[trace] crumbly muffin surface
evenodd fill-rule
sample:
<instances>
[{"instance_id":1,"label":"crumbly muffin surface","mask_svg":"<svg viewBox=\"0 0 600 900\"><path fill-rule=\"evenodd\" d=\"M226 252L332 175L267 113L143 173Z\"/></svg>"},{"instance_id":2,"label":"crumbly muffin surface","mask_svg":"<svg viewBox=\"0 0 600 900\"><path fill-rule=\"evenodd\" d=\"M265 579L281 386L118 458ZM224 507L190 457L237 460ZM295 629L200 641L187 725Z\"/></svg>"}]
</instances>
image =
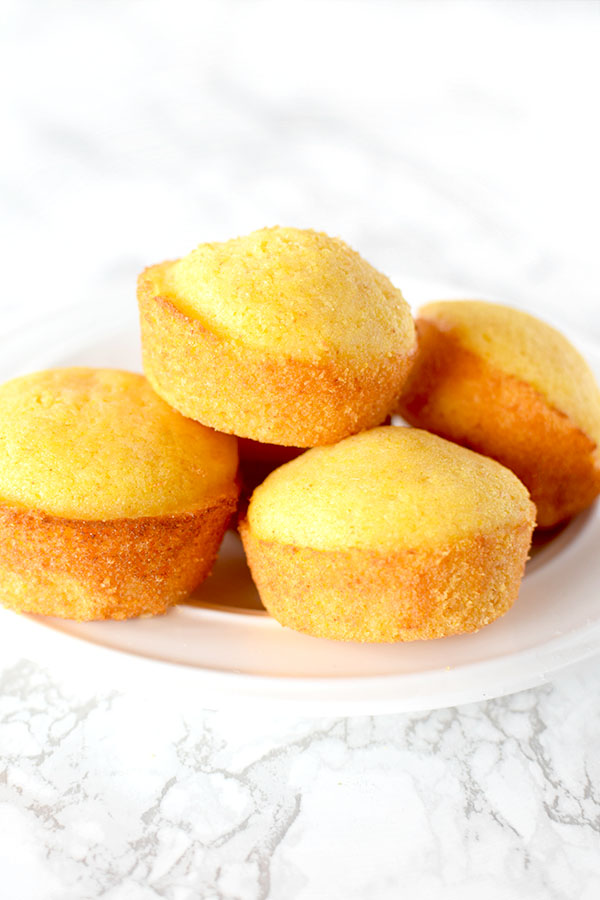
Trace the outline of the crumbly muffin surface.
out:
<instances>
[{"instance_id":1,"label":"crumbly muffin surface","mask_svg":"<svg viewBox=\"0 0 600 900\"><path fill-rule=\"evenodd\" d=\"M201 507L224 494L232 493L237 467L236 438L221 434L181 416L156 395L142 375L107 369L72 368L46 371L17 378L0 386L0 503L38 509L54 515L84 519L108 519L172 514Z\"/></svg>"},{"instance_id":2,"label":"crumbly muffin surface","mask_svg":"<svg viewBox=\"0 0 600 900\"><path fill-rule=\"evenodd\" d=\"M184 313L221 337L243 341L246 346L266 350L277 349L300 360L314 361L342 354L358 360L397 354L401 349L412 350L415 340L414 326L409 307L393 284L341 240L310 230L277 227L263 229L226 242L203 244L186 256L161 271L162 284L157 285L158 292L166 296Z\"/></svg>"},{"instance_id":3,"label":"crumbly muffin surface","mask_svg":"<svg viewBox=\"0 0 600 900\"><path fill-rule=\"evenodd\" d=\"M419 429L392 427L380 427L346 439L333 446L315 448L273 472L254 492L248 511L248 528L257 539L323 550L358 548L383 551L414 547L444 546L503 528L517 527L531 518L532 505L526 489L510 471L494 461Z\"/></svg>"}]
</instances>

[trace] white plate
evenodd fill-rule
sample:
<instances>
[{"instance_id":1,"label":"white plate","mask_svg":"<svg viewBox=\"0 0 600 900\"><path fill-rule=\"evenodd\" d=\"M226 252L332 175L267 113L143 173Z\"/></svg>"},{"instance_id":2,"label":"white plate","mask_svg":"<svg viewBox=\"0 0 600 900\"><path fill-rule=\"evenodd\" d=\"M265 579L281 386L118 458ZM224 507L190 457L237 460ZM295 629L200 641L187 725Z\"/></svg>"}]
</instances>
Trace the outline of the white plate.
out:
<instances>
[{"instance_id":1,"label":"white plate","mask_svg":"<svg viewBox=\"0 0 600 900\"><path fill-rule=\"evenodd\" d=\"M2 609L3 628L18 618L53 647L56 638L65 650L65 638L78 639L81 649L97 648L98 653L85 658L104 660L101 650L129 653L138 668L163 662L198 682L204 706L256 703L302 714L347 715L428 709L497 696L542 683L563 667L600 652L600 514L596 507L578 517L549 541L537 547L528 565L518 602L503 618L475 634L434 641L392 645L347 644L311 638L283 628L263 612L246 567L237 535L227 534L215 571L190 602L173 609L166 616L118 622L83 623L31 616L19 617ZM133 309L121 318L92 311L77 310L3 339L1 379L48 366L100 365L140 369L137 322ZM596 373L600 376L600 347L576 340Z\"/></svg>"}]
</instances>

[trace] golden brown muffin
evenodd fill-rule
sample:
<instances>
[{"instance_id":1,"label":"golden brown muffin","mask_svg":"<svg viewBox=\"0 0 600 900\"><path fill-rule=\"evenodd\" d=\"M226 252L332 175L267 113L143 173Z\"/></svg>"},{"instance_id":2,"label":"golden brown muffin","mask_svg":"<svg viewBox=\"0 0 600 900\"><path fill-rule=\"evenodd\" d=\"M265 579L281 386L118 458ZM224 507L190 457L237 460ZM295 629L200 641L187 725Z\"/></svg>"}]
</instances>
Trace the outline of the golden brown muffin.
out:
<instances>
[{"instance_id":1,"label":"golden brown muffin","mask_svg":"<svg viewBox=\"0 0 600 900\"><path fill-rule=\"evenodd\" d=\"M161 613L185 597L208 575L238 495L236 440L183 417L160 399L141 375L113 370L75 368L51 370L16 378L0 387L0 602L15 610L84 620L127 617Z\"/></svg>"},{"instance_id":2,"label":"golden brown muffin","mask_svg":"<svg viewBox=\"0 0 600 900\"><path fill-rule=\"evenodd\" d=\"M600 394L593 375L583 358L559 332L532 316L504 306L478 301L447 301L427 305L420 310L418 320L419 354L400 401L400 412L412 424L427 429L495 459L514 471L528 488L537 508L537 522L542 527L551 527L589 506L600 492Z\"/></svg>"},{"instance_id":3,"label":"golden brown muffin","mask_svg":"<svg viewBox=\"0 0 600 900\"><path fill-rule=\"evenodd\" d=\"M313 231L288 228L269 228L223 243L204 244L180 260L150 267L141 275L138 287L144 368L150 383L165 400L185 415L220 430L266 443L305 447L334 442L354 432L381 423L394 406L416 351L416 340L412 315L401 294L389 281L340 240Z\"/></svg>"},{"instance_id":4,"label":"golden brown muffin","mask_svg":"<svg viewBox=\"0 0 600 900\"><path fill-rule=\"evenodd\" d=\"M504 614L516 599L534 527L534 507L518 478L496 462L423 431L411 428L381 427L349 438L336 445L312 449L273 472L252 496L247 515L240 528L250 568L265 607L282 624L314 636L369 642L409 641L475 631Z\"/></svg>"}]
</instances>

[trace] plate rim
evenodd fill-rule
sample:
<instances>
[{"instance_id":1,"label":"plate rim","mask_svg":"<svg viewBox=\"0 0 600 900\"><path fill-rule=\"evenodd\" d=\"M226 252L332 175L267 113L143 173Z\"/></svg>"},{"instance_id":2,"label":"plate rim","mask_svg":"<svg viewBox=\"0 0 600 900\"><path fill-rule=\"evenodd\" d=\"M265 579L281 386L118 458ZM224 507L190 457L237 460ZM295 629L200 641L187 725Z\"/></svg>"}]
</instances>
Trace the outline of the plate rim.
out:
<instances>
[{"instance_id":1,"label":"plate rim","mask_svg":"<svg viewBox=\"0 0 600 900\"><path fill-rule=\"evenodd\" d=\"M491 659L417 673L334 677L267 675L220 670L173 661L101 643L91 638L72 634L30 615L16 615L8 609L0 608L0 614L24 626L24 634L29 635L33 629L42 640L37 641L43 658L56 669L51 647L55 644L70 651L58 660L59 666L71 670L80 658L89 664L87 649L92 648L99 661L104 657L118 662L112 672L136 669L141 664L145 675L150 675L164 686L167 680L180 683L199 678L210 692L202 697L202 707L209 709L238 709L241 702L255 710L274 710L312 717L391 714L434 710L490 700L549 683L559 673L599 655L600 622L596 622L583 641L582 628L569 635L567 640L562 636L535 647ZM448 673L455 681L457 674L468 680L474 669L483 674L504 658L516 664L512 677L503 676L501 688L482 689L475 685L429 690L428 683ZM414 692L406 692L414 681L421 689ZM546 656L553 656L551 665L541 665ZM358 687L363 696L347 696ZM562 659L557 661L555 654L559 648ZM528 664L524 674L522 663Z\"/></svg>"},{"instance_id":2,"label":"plate rim","mask_svg":"<svg viewBox=\"0 0 600 900\"><path fill-rule=\"evenodd\" d=\"M378 714L436 709L503 696L549 682L557 673L600 654L600 620L533 647L451 667L438 667L420 672L326 676L265 674L213 668L159 657L105 643L91 636L74 634L60 628L53 620L27 614L17 616L11 611L0 607L0 614L34 627L38 633L64 641L74 653L93 646L95 652L104 651L128 664L139 665L164 673L168 670L188 679L191 669L210 689L211 697L202 699L209 708L251 703L255 707L292 706L295 713L318 715ZM33 325L14 328L2 335L3 343L9 336L12 343L3 361L2 370L13 369L16 360L18 374L48 365L56 365L56 359L92 340L119 334L135 319L135 308L110 308L110 321L106 309L83 307L79 304L37 320ZM515 674L511 677L504 672L501 678L502 686L486 690L475 685L422 694L429 680L443 678L447 670L460 678L476 672L484 674L504 659L515 662ZM600 343L568 326L559 327L585 354L586 346L593 355L600 355ZM250 611L241 611L248 622L282 628L276 621ZM203 606L203 611L225 618L240 612ZM359 687L364 696L338 696ZM406 687L418 681L423 689L407 693ZM326 687L327 697L318 690ZM597 509L594 518L600 518Z\"/></svg>"}]
</instances>

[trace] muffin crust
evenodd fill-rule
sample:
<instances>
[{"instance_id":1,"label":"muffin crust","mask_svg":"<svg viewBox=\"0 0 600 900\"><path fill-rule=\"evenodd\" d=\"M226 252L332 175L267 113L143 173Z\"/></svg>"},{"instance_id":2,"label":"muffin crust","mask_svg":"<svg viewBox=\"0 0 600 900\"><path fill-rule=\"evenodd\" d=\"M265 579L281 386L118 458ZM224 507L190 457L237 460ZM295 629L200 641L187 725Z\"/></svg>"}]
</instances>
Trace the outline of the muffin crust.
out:
<instances>
[{"instance_id":1,"label":"muffin crust","mask_svg":"<svg viewBox=\"0 0 600 900\"><path fill-rule=\"evenodd\" d=\"M495 459L512 470L526 485L537 508L537 522L540 527L551 527L589 506L600 492L600 453L595 437L600 426L600 394L589 369L576 351L559 335L544 362L539 359L547 326L542 329L534 366L526 360L533 347L523 340L517 347L518 364L501 368L508 347L504 339L501 353L479 353L479 344L493 342L493 326L468 345L464 338L465 323L456 329L450 325L452 310L446 311L441 303L423 308L418 320L419 354L400 401L400 412L410 422ZM551 375L540 389L541 373L535 373L535 385L512 373L539 370L545 367ZM562 367L560 361L565 342L570 349L564 355L567 361ZM560 410L551 401L561 397L565 408ZM465 304L460 313L465 317L471 304ZM556 388L562 378L569 385Z\"/></svg>"},{"instance_id":2,"label":"muffin crust","mask_svg":"<svg viewBox=\"0 0 600 900\"><path fill-rule=\"evenodd\" d=\"M144 369L154 389L181 413L219 430L266 443L305 447L335 442L348 435L382 422L395 404L417 349L411 313L400 292L342 242L311 232L288 229L269 229L220 245L203 245L183 260L151 267L140 276L138 288ZM305 262L310 277L303 278L297 257Z\"/></svg>"},{"instance_id":3,"label":"muffin crust","mask_svg":"<svg viewBox=\"0 0 600 900\"><path fill-rule=\"evenodd\" d=\"M170 606L186 598L209 574L228 521L235 509L235 497L230 495L214 500L214 505L194 512L152 517L130 518L102 521L63 518L42 512L0 505L0 599L3 605L16 611L69 618L78 620L119 619L164 613Z\"/></svg>"},{"instance_id":4,"label":"muffin crust","mask_svg":"<svg viewBox=\"0 0 600 900\"><path fill-rule=\"evenodd\" d=\"M252 574L265 607L283 624L316 636L359 641L400 641L435 637L476 630L506 612L517 596L534 525L534 508L524 487L512 473L493 461L418 429L382 427L347 439L336 446L313 449L273 472L254 493L240 529Z\"/></svg>"},{"instance_id":5,"label":"muffin crust","mask_svg":"<svg viewBox=\"0 0 600 900\"><path fill-rule=\"evenodd\" d=\"M0 603L17 611L82 619L122 618L160 613L188 595L209 573L229 519L235 511L239 489L236 478L237 451L235 438L218 434L179 415L156 396L142 376L119 371L74 368L44 372L18 378L0 387L0 445L5 463L0 473Z\"/></svg>"}]
</instances>

